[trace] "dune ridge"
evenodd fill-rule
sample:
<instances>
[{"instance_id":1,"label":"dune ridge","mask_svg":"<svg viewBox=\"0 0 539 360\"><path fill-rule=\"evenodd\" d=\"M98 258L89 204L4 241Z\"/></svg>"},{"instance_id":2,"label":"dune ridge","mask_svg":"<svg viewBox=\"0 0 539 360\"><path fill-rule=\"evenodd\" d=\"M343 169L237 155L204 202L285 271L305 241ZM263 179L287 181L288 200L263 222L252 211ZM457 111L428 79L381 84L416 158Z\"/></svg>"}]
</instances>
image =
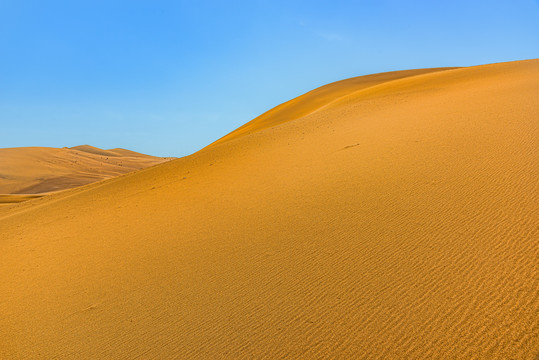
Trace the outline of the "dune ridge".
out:
<instances>
[{"instance_id":1,"label":"dune ridge","mask_svg":"<svg viewBox=\"0 0 539 360\"><path fill-rule=\"evenodd\" d=\"M82 145L69 148L26 147L16 148L6 148L0 149L0 194L42 194L71 188L106 179L167 161L172 158L159 158L122 149L104 150L87 145ZM24 198L12 196L12 200ZM7 203L8 196L3 196Z\"/></svg>"},{"instance_id":2,"label":"dune ridge","mask_svg":"<svg viewBox=\"0 0 539 360\"><path fill-rule=\"evenodd\" d=\"M396 71L362 76L352 78L339 81L322 86L298 97L288 101L268 111L209 145L212 146L229 140L238 137L286 122L300 118L316 111L343 96L348 95L353 92L395 80L433 72L456 69L449 67L447 68L434 68Z\"/></svg>"},{"instance_id":3,"label":"dune ridge","mask_svg":"<svg viewBox=\"0 0 539 360\"><path fill-rule=\"evenodd\" d=\"M539 346L538 207L539 169L538 160L539 59L430 72L398 79L361 89L352 87L313 106L316 112L290 109L252 122L252 128L213 144L192 155L97 183L0 208L0 358L222 358L511 359L535 359ZM290 110L290 121L281 121Z\"/></svg>"}]
</instances>

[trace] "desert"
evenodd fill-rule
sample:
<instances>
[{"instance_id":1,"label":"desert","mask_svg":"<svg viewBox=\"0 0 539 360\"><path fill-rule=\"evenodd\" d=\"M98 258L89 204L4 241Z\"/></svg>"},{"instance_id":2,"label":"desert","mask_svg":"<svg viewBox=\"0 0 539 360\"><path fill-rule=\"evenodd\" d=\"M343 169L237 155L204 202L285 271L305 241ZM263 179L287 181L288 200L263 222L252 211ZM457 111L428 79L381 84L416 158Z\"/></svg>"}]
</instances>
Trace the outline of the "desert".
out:
<instances>
[{"instance_id":1,"label":"desert","mask_svg":"<svg viewBox=\"0 0 539 360\"><path fill-rule=\"evenodd\" d=\"M68 358L161 359L359 358L364 359L535 359L539 348L538 215L539 59L476 66L398 71L351 78L323 86L269 110L245 125L191 155L160 163L160 158L132 158L132 172L122 174L114 164L107 164L98 181L0 207L0 359ZM22 178L0 192L23 194L52 190ZM81 162L108 155L84 148L72 150ZM33 168L19 161L21 168Z\"/></svg>"}]
</instances>

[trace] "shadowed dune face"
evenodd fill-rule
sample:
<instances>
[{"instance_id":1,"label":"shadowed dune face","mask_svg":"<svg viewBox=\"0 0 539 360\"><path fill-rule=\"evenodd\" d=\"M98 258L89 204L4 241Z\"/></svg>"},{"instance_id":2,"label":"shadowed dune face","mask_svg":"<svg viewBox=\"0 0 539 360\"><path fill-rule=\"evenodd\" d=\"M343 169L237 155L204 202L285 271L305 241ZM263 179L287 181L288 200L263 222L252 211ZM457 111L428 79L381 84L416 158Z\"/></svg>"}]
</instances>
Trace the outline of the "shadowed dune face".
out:
<instances>
[{"instance_id":1,"label":"shadowed dune face","mask_svg":"<svg viewBox=\"0 0 539 360\"><path fill-rule=\"evenodd\" d=\"M537 228L539 61L534 60L432 72L396 79L335 96L329 103L293 120L265 126L216 143L195 154L117 178L0 209L0 358L232 358L509 359L534 359L539 347L537 320L539 301Z\"/></svg>"},{"instance_id":2,"label":"shadowed dune face","mask_svg":"<svg viewBox=\"0 0 539 360\"><path fill-rule=\"evenodd\" d=\"M28 200L40 198L41 197L45 195L40 195L32 194L34 195L22 194L0 194L0 206L9 205L11 204L23 202Z\"/></svg>"},{"instance_id":3,"label":"shadowed dune face","mask_svg":"<svg viewBox=\"0 0 539 360\"><path fill-rule=\"evenodd\" d=\"M69 148L48 148L42 147L8 148L0 149L0 194L38 194L67 189L106 179L160 163L170 160L169 158L154 157L122 149L104 150L86 145ZM17 201L24 197L10 197ZM8 197L4 196L6 203Z\"/></svg>"}]
</instances>

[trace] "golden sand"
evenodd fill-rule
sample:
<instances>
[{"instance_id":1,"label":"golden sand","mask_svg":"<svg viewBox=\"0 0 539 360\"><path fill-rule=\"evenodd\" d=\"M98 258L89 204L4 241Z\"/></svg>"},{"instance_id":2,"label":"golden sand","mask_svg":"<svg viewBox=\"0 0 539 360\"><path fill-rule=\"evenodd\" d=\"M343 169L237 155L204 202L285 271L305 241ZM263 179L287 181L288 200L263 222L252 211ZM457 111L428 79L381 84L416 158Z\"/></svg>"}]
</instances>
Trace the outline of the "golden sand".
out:
<instances>
[{"instance_id":1,"label":"golden sand","mask_svg":"<svg viewBox=\"0 0 539 360\"><path fill-rule=\"evenodd\" d=\"M102 150L88 145L83 145L69 148L25 147L0 149L0 194L38 194L67 189L106 179L164 162L171 159L150 156L123 149ZM22 199L23 197L13 197L15 199ZM8 196L3 196L5 201Z\"/></svg>"},{"instance_id":2,"label":"golden sand","mask_svg":"<svg viewBox=\"0 0 539 360\"><path fill-rule=\"evenodd\" d=\"M0 208L0 359L62 358L151 359L355 358L375 359L535 359L539 350L538 193L539 60L533 60L463 68L375 75L363 87L361 78L346 80L318 89L271 111L237 131L193 155L105 181ZM316 91L324 98L317 102Z\"/></svg>"}]
</instances>

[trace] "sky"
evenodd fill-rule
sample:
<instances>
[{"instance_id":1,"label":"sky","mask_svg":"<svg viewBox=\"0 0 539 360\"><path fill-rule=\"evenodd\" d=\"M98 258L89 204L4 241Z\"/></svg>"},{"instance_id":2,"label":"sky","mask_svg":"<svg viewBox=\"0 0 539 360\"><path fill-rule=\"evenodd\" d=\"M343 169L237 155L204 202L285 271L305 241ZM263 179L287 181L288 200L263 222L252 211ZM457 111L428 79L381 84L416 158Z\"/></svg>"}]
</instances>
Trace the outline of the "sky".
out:
<instances>
[{"instance_id":1,"label":"sky","mask_svg":"<svg viewBox=\"0 0 539 360\"><path fill-rule=\"evenodd\" d=\"M0 148L27 146L68 147L87 144L107 149L120 147L159 156L183 156L193 153L273 107L322 85L346 78L380 72L427 67L466 66L539 57L539 0L439 1L366 0L346 1L289 0L209 1L65 0L0 0Z\"/></svg>"}]
</instances>

